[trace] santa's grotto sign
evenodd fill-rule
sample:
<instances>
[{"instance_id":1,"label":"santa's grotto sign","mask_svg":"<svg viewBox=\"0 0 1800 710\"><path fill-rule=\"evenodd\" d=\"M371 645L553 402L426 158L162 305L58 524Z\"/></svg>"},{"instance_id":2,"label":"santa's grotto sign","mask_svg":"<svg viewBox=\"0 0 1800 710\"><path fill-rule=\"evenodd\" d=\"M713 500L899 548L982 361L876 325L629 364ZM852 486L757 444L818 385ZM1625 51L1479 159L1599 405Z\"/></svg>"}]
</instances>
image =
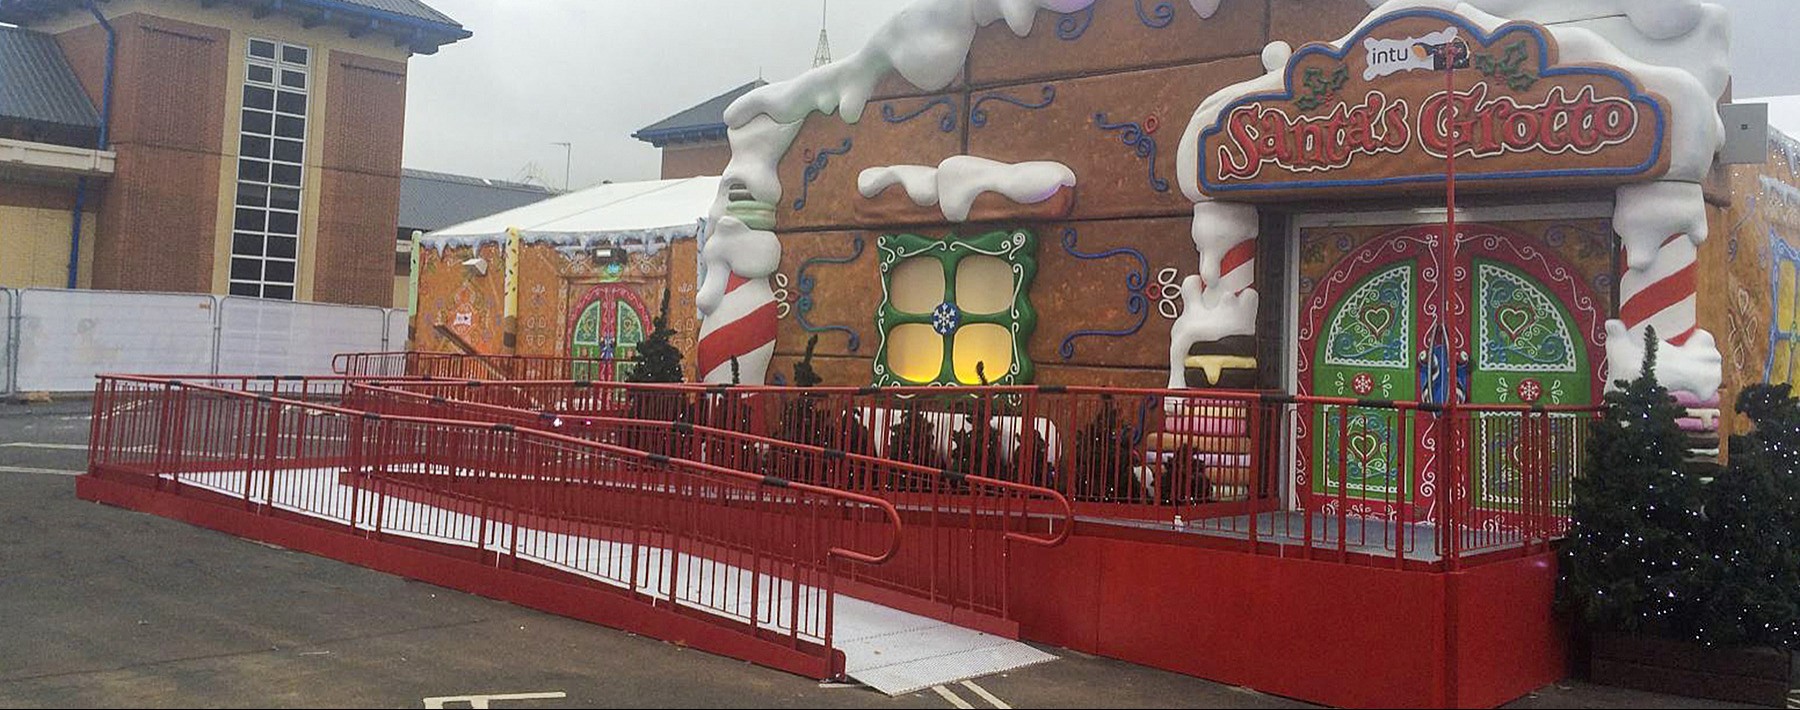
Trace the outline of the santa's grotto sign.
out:
<instances>
[{"instance_id":1,"label":"santa's grotto sign","mask_svg":"<svg viewBox=\"0 0 1800 710\"><path fill-rule=\"evenodd\" d=\"M1616 67L1594 64L1559 65L1557 41L1540 25L1512 22L1487 33L1460 16L1433 10L1414 10L1383 17L1353 35L1341 50L1319 42L1297 50L1285 65L1283 91L1246 95L1226 105L1215 122L1201 128L1197 176L1201 193L1235 199L1287 199L1321 193L1405 192L1441 188L1454 142L1459 188L1476 190L1520 187L1521 182L1562 186L1640 182L1658 177L1668 169L1668 104L1662 97L1646 92L1632 75Z\"/></svg>"}]
</instances>

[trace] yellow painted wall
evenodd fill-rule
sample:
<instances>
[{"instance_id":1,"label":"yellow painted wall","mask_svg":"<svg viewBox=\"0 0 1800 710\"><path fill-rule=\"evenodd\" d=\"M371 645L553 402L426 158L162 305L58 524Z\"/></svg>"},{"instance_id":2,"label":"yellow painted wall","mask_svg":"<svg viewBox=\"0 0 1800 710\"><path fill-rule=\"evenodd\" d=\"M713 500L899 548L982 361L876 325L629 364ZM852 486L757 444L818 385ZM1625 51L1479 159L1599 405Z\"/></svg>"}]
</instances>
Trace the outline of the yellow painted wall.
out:
<instances>
[{"instance_id":1,"label":"yellow painted wall","mask_svg":"<svg viewBox=\"0 0 1800 710\"><path fill-rule=\"evenodd\" d=\"M66 286L71 214L68 210L12 206L0 206L0 287L17 288L62 288ZM77 286L85 289L91 285L92 263L92 239L97 222L94 212L90 211L83 215L81 251Z\"/></svg>"},{"instance_id":2,"label":"yellow painted wall","mask_svg":"<svg viewBox=\"0 0 1800 710\"><path fill-rule=\"evenodd\" d=\"M405 276L395 276L394 280L392 308L405 309L409 307L409 277Z\"/></svg>"}]
</instances>

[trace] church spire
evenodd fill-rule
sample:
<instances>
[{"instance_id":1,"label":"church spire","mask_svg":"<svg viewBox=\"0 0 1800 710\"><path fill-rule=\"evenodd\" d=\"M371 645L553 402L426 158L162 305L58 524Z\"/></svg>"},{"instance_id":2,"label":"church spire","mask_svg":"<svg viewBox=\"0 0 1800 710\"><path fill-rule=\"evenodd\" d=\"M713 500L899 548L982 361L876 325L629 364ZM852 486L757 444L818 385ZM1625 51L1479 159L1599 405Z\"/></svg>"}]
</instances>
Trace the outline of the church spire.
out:
<instances>
[{"instance_id":1,"label":"church spire","mask_svg":"<svg viewBox=\"0 0 1800 710\"><path fill-rule=\"evenodd\" d=\"M813 63L815 68L829 64L832 60L826 28L826 15L828 8L828 0L822 0L821 21L821 29Z\"/></svg>"}]
</instances>

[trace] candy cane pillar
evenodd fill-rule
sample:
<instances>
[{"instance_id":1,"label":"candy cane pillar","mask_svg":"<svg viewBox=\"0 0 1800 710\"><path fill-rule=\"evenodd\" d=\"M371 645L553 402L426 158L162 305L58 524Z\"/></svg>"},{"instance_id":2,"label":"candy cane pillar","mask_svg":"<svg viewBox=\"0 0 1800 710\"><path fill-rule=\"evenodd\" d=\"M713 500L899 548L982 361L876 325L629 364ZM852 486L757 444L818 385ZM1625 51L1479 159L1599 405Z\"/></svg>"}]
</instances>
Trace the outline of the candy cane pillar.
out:
<instances>
[{"instance_id":1,"label":"candy cane pillar","mask_svg":"<svg viewBox=\"0 0 1800 710\"><path fill-rule=\"evenodd\" d=\"M1708 236L1704 196L1700 184L1667 181L1622 187L1618 190L1613 227L1620 237L1626 267L1620 278L1620 318L1609 326L1608 361L1611 380L1634 378L1643 368L1642 342L1646 329L1653 328L1660 342L1658 378L1673 391L1690 394L1689 402L1716 403L1722 374L1721 358L1711 335L1698 327L1698 247ZM1628 342L1615 342L1622 334Z\"/></svg>"},{"instance_id":2,"label":"candy cane pillar","mask_svg":"<svg viewBox=\"0 0 1800 710\"><path fill-rule=\"evenodd\" d=\"M736 209L742 203L733 203L726 215L719 218L701 251L701 260L706 269L696 298L702 317L697 346L697 370L706 383L732 383L731 360L737 358L742 384L763 384L775 348L777 304L768 279L778 268L781 250L776 236L767 229L773 228L772 209Z\"/></svg>"}]
</instances>

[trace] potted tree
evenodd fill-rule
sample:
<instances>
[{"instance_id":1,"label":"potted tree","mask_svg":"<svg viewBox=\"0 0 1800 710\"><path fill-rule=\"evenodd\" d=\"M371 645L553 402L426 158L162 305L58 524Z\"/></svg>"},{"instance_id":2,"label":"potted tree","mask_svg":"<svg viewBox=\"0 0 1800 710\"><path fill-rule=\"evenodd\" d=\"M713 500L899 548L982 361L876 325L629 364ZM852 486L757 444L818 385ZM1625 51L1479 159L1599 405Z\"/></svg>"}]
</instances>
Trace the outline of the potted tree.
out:
<instances>
[{"instance_id":1,"label":"potted tree","mask_svg":"<svg viewBox=\"0 0 1800 710\"><path fill-rule=\"evenodd\" d=\"M1732 438L1730 464L1716 479L1706 480L1683 465L1688 445L1677 421L1685 413L1655 378L1656 339L1648 333L1644 374L1606 394L1606 413L1590 430L1584 476L1574 481L1570 532L1562 550L1561 601L1575 616L1589 646L1589 671L1595 682L1669 693L1778 706L1786 703L1800 594L1800 568L1796 568L1794 492L1797 414L1786 390L1746 389L1736 407L1758 424L1755 433Z\"/></svg>"}]
</instances>

